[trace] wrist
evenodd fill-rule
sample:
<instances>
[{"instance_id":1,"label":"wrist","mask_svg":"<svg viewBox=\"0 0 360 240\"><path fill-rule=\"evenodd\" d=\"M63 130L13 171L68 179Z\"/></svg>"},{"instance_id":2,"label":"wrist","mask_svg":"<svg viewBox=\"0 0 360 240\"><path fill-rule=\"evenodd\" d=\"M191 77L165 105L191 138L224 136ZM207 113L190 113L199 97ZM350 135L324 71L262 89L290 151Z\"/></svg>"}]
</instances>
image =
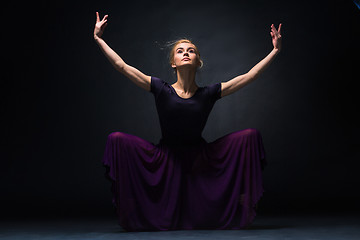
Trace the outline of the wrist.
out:
<instances>
[{"instance_id":1,"label":"wrist","mask_svg":"<svg viewBox=\"0 0 360 240\"><path fill-rule=\"evenodd\" d=\"M94 39L96 42L100 40L101 38L96 35L94 35Z\"/></svg>"},{"instance_id":2,"label":"wrist","mask_svg":"<svg viewBox=\"0 0 360 240\"><path fill-rule=\"evenodd\" d=\"M273 50L272 51L277 54L281 51L280 50L279 48L273 48Z\"/></svg>"}]
</instances>

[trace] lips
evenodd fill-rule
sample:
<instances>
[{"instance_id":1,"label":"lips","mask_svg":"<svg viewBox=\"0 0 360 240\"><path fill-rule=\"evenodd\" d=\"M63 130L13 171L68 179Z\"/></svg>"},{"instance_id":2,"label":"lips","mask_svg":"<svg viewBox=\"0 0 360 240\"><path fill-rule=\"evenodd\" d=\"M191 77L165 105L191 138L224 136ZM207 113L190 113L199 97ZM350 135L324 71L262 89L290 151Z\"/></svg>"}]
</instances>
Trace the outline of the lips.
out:
<instances>
[{"instance_id":1,"label":"lips","mask_svg":"<svg viewBox=\"0 0 360 240\"><path fill-rule=\"evenodd\" d=\"M191 59L189 58L183 58L182 61L189 60Z\"/></svg>"}]
</instances>

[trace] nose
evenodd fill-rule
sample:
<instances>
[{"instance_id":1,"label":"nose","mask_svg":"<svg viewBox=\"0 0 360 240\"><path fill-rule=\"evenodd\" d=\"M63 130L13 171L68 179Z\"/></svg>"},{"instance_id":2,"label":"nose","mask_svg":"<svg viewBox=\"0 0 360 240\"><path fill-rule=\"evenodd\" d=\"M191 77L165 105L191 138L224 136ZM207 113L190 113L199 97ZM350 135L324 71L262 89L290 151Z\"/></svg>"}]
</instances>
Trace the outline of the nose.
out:
<instances>
[{"instance_id":1,"label":"nose","mask_svg":"<svg viewBox=\"0 0 360 240\"><path fill-rule=\"evenodd\" d=\"M184 52L184 56L187 55L185 56L189 56L188 52Z\"/></svg>"}]
</instances>

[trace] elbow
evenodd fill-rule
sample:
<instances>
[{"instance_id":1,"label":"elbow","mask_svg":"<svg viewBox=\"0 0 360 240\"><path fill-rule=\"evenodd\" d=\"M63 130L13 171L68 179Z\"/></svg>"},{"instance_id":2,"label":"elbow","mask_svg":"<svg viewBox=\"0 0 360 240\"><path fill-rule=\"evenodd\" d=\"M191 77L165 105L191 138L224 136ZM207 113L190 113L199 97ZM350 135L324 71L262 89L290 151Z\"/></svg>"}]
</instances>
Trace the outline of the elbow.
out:
<instances>
[{"instance_id":1,"label":"elbow","mask_svg":"<svg viewBox=\"0 0 360 240\"><path fill-rule=\"evenodd\" d=\"M247 83L248 82L250 82L258 78L259 74L258 72L250 71L246 74Z\"/></svg>"},{"instance_id":2,"label":"elbow","mask_svg":"<svg viewBox=\"0 0 360 240\"><path fill-rule=\"evenodd\" d=\"M122 73L124 72L125 66L126 65L125 62L121 61L117 61L119 62L115 62L114 66L116 69L118 71Z\"/></svg>"}]
</instances>

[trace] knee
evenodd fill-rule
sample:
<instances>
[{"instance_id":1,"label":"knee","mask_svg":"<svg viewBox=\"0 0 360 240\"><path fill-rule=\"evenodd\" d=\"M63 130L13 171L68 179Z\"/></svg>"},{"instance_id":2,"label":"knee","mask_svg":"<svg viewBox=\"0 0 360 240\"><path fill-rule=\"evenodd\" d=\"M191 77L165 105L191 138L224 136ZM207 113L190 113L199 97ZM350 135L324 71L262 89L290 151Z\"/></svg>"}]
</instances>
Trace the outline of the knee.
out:
<instances>
[{"instance_id":1,"label":"knee","mask_svg":"<svg viewBox=\"0 0 360 240\"><path fill-rule=\"evenodd\" d=\"M257 129L253 128L250 128L246 129L235 132L235 136L238 137L250 137L259 135L260 133Z\"/></svg>"},{"instance_id":2,"label":"knee","mask_svg":"<svg viewBox=\"0 0 360 240\"><path fill-rule=\"evenodd\" d=\"M120 132L114 132L110 134L109 133L108 139L111 141L116 141L128 139L128 135L126 133Z\"/></svg>"},{"instance_id":3,"label":"knee","mask_svg":"<svg viewBox=\"0 0 360 240\"><path fill-rule=\"evenodd\" d=\"M247 128L249 129L245 129L241 131L243 134L243 135L248 136L254 136L259 134L259 131L257 129L253 128Z\"/></svg>"}]
</instances>

